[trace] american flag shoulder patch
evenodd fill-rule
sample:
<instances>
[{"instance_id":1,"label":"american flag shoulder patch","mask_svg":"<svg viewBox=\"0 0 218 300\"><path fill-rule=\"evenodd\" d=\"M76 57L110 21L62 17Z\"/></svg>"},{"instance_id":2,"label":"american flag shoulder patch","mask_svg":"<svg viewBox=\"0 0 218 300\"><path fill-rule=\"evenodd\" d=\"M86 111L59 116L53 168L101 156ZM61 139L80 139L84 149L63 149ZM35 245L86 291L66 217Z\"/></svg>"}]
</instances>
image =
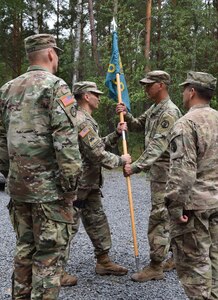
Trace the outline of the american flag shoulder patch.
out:
<instances>
[{"instance_id":1,"label":"american flag shoulder patch","mask_svg":"<svg viewBox=\"0 0 218 300\"><path fill-rule=\"evenodd\" d=\"M66 107L74 103L75 99L73 98L72 94L67 94L61 97L60 98L61 101L65 107Z\"/></svg>"},{"instance_id":2,"label":"american flag shoulder patch","mask_svg":"<svg viewBox=\"0 0 218 300\"><path fill-rule=\"evenodd\" d=\"M79 132L79 136L81 136L83 138L90 132L90 128L86 127L84 128Z\"/></svg>"}]
</instances>

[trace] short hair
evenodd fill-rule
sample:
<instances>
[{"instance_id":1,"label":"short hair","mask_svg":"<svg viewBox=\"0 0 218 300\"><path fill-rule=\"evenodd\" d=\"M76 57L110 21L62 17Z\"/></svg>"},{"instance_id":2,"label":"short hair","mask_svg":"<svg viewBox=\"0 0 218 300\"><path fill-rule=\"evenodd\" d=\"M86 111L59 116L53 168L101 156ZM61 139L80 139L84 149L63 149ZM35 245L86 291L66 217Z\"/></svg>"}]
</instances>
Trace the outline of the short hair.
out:
<instances>
[{"instance_id":1,"label":"short hair","mask_svg":"<svg viewBox=\"0 0 218 300\"><path fill-rule=\"evenodd\" d=\"M49 49L48 47L47 49L43 49L36 51L28 53L27 52L27 57L30 63L34 62L38 60L44 60L46 56L47 50L48 49Z\"/></svg>"},{"instance_id":2,"label":"short hair","mask_svg":"<svg viewBox=\"0 0 218 300\"><path fill-rule=\"evenodd\" d=\"M76 100L77 101L81 101L83 97L83 95L86 93L84 92L85 93L74 94L74 96Z\"/></svg>"},{"instance_id":3,"label":"short hair","mask_svg":"<svg viewBox=\"0 0 218 300\"><path fill-rule=\"evenodd\" d=\"M197 84L191 83L189 84L187 84L186 87L188 87L190 89L194 88L200 98L207 100L209 103L210 101L211 100L213 96L215 91L201 86Z\"/></svg>"}]
</instances>

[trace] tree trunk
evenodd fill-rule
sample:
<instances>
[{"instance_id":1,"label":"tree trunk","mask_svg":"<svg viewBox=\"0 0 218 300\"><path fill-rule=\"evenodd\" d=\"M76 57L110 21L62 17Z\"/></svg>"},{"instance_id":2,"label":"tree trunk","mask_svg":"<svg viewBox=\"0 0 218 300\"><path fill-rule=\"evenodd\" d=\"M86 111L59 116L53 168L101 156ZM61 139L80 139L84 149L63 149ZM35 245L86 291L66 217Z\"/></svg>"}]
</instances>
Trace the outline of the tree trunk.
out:
<instances>
[{"instance_id":1,"label":"tree trunk","mask_svg":"<svg viewBox=\"0 0 218 300\"><path fill-rule=\"evenodd\" d=\"M147 0L146 13L145 31L145 60L146 58L145 72L148 72L150 69L150 61L149 63L150 57L150 44L151 26L151 16L152 0Z\"/></svg>"},{"instance_id":2,"label":"tree trunk","mask_svg":"<svg viewBox=\"0 0 218 300\"><path fill-rule=\"evenodd\" d=\"M12 77L14 78L20 75L21 73L21 62L22 64L21 55L21 35L22 19L22 15L18 13L14 10L13 15L13 27L12 34L13 38L12 39L12 43L14 51L13 52L14 54L12 58Z\"/></svg>"},{"instance_id":3,"label":"tree trunk","mask_svg":"<svg viewBox=\"0 0 218 300\"><path fill-rule=\"evenodd\" d=\"M82 0L78 0L77 3L76 10L77 14L76 21L75 37L74 44L75 44L73 56L74 66L74 72L72 80L72 86L78 81L79 75L79 66L80 50L81 32L81 25L82 7Z\"/></svg>"},{"instance_id":4,"label":"tree trunk","mask_svg":"<svg viewBox=\"0 0 218 300\"><path fill-rule=\"evenodd\" d=\"M93 2L92 0L88 0L88 8L89 12L90 28L91 34L92 52L92 56L94 60L97 67L97 71L99 75L103 75L104 74L103 71L102 66L100 65L98 53L97 48L97 39L94 22L93 4Z\"/></svg>"},{"instance_id":5,"label":"tree trunk","mask_svg":"<svg viewBox=\"0 0 218 300\"><path fill-rule=\"evenodd\" d=\"M35 0L33 0L31 1L32 5L32 9L33 25L33 30L35 34L38 34L39 32L38 18L37 9L37 5Z\"/></svg>"},{"instance_id":6,"label":"tree trunk","mask_svg":"<svg viewBox=\"0 0 218 300\"><path fill-rule=\"evenodd\" d=\"M114 4L113 17L114 17L116 22L117 22L117 18L118 8L118 0L114 0Z\"/></svg>"},{"instance_id":7,"label":"tree trunk","mask_svg":"<svg viewBox=\"0 0 218 300\"><path fill-rule=\"evenodd\" d=\"M59 34L60 20L60 0L57 0L57 10L56 15L57 13L57 18L56 22L57 20L56 30L56 34L57 46L59 43Z\"/></svg>"},{"instance_id":8,"label":"tree trunk","mask_svg":"<svg viewBox=\"0 0 218 300\"><path fill-rule=\"evenodd\" d=\"M157 41L158 45L157 56L157 64L159 67L161 60L161 10L162 0L158 0L158 12L157 29Z\"/></svg>"}]
</instances>

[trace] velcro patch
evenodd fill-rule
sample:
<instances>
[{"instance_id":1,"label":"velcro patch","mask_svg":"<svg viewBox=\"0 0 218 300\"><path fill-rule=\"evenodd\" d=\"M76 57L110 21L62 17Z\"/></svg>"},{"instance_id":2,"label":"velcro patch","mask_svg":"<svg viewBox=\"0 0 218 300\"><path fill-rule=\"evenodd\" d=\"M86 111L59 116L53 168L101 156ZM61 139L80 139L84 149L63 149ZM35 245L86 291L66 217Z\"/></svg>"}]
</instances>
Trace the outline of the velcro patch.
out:
<instances>
[{"instance_id":1,"label":"velcro patch","mask_svg":"<svg viewBox=\"0 0 218 300\"><path fill-rule=\"evenodd\" d=\"M83 131L80 131L79 136L81 136L83 138L90 132L90 128L86 127L81 130Z\"/></svg>"},{"instance_id":2,"label":"velcro patch","mask_svg":"<svg viewBox=\"0 0 218 300\"><path fill-rule=\"evenodd\" d=\"M61 97L60 98L60 99L64 105L66 107L74 103L75 99L73 98L72 94L67 94Z\"/></svg>"}]
</instances>

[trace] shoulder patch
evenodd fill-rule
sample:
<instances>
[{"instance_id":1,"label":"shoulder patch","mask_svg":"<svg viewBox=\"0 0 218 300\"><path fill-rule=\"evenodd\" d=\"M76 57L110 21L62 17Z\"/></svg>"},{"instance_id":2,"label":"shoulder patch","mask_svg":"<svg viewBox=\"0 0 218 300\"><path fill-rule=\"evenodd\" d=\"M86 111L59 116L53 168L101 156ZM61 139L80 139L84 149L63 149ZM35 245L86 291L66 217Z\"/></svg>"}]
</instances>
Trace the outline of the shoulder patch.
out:
<instances>
[{"instance_id":1,"label":"shoulder patch","mask_svg":"<svg viewBox=\"0 0 218 300\"><path fill-rule=\"evenodd\" d=\"M83 138L90 132L90 128L86 127L84 128L79 132L79 136L81 136Z\"/></svg>"},{"instance_id":2,"label":"shoulder patch","mask_svg":"<svg viewBox=\"0 0 218 300\"><path fill-rule=\"evenodd\" d=\"M75 100L72 95L73 94L67 93L69 94L66 94L61 97L60 98L61 101L65 107L66 107L74 103L75 101Z\"/></svg>"}]
</instances>

